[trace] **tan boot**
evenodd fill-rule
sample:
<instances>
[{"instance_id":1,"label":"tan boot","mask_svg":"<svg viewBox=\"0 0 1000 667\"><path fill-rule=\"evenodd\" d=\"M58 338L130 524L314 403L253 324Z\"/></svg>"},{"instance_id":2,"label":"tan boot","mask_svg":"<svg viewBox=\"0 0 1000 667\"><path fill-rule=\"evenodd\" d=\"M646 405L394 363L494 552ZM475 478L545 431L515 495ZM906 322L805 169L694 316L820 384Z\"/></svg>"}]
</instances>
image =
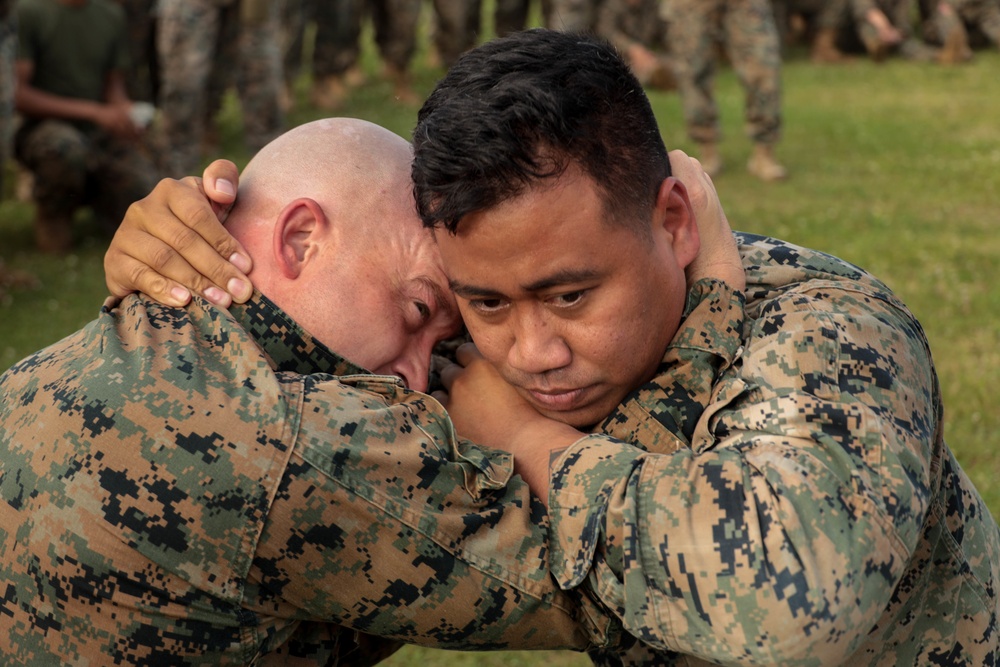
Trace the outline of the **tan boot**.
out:
<instances>
[{"instance_id":1,"label":"tan boot","mask_svg":"<svg viewBox=\"0 0 1000 667\"><path fill-rule=\"evenodd\" d=\"M836 30L827 28L824 28L817 31L813 44L811 54L811 58L812 62L822 64L835 64L847 61L848 59L836 46Z\"/></svg>"},{"instance_id":2,"label":"tan boot","mask_svg":"<svg viewBox=\"0 0 1000 667\"><path fill-rule=\"evenodd\" d=\"M37 210L34 224L36 244L41 252L54 255L65 255L71 250L73 241L72 234L72 217L68 216L45 214Z\"/></svg>"},{"instance_id":3,"label":"tan boot","mask_svg":"<svg viewBox=\"0 0 1000 667\"><path fill-rule=\"evenodd\" d=\"M723 165L716 143L701 143L699 146L699 153L698 158L704 171L711 177L716 177L722 170Z\"/></svg>"},{"instance_id":4,"label":"tan boot","mask_svg":"<svg viewBox=\"0 0 1000 667\"><path fill-rule=\"evenodd\" d=\"M961 19L952 12L939 12L938 19L943 39L943 47L939 53L938 59L941 64L957 64L967 61L971 56L971 50L968 43L968 36Z\"/></svg>"},{"instance_id":5,"label":"tan boot","mask_svg":"<svg viewBox=\"0 0 1000 667\"><path fill-rule=\"evenodd\" d=\"M347 95L347 88L340 76L329 76L318 79L313 82L310 94L310 100L313 106L325 111L334 111L340 109Z\"/></svg>"},{"instance_id":6,"label":"tan boot","mask_svg":"<svg viewBox=\"0 0 1000 667\"><path fill-rule=\"evenodd\" d=\"M764 181L774 181L783 180L788 177L787 170L774 158L772 146L765 144L756 144L752 155L747 166L748 171L754 176Z\"/></svg>"},{"instance_id":7,"label":"tan boot","mask_svg":"<svg viewBox=\"0 0 1000 667\"><path fill-rule=\"evenodd\" d=\"M385 70L388 77L393 84L393 95L398 102L409 105L416 105L420 103L420 97L411 89L409 73L405 69L401 69L391 65L387 65Z\"/></svg>"}]
</instances>

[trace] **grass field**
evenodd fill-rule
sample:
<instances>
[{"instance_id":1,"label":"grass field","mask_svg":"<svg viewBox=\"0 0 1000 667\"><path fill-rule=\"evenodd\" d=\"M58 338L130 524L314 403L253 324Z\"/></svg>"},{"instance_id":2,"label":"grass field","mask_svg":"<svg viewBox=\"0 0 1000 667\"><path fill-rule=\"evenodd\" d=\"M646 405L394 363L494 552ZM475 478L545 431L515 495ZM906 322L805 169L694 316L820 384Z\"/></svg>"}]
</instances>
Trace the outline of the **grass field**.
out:
<instances>
[{"instance_id":1,"label":"grass field","mask_svg":"<svg viewBox=\"0 0 1000 667\"><path fill-rule=\"evenodd\" d=\"M726 138L721 148L727 167L715 182L734 228L771 235L833 253L873 271L901 295L922 322L932 345L945 398L947 440L997 516L1000 512L1000 430L1000 411L993 402L1000 394L1000 85L1000 53L979 53L973 63L953 68L893 61L882 65L861 61L839 67L816 67L794 53L784 69L785 133L777 153L792 174L787 183L763 184L746 175L743 166L751 148L742 131L742 94L731 71L721 71L717 84ZM101 260L107 240L84 240L75 254L58 260L37 254L32 247L30 207L10 200L10 177L7 196L0 204L0 255L8 266L36 275L35 287L13 287L0 304L0 370L95 318L104 294ZM576 654L450 654L407 648L389 661L390 665L582 665L588 662ZM408 137L415 122L416 107L395 104L388 85L377 81L358 91L339 114L367 118ZM668 146L692 150L682 131L679 100L675 94L650 93ZM219 119L226 154L242 163L248 156L239 149L239 115L231 103ZM289 117L294 124L322 116L305 105L307 81L299 81L300 105ZM417 91L426 95L441 72L416 62ZM93 226L84 214L79 222L82 236Z\"/></svg>"}]
</instances>

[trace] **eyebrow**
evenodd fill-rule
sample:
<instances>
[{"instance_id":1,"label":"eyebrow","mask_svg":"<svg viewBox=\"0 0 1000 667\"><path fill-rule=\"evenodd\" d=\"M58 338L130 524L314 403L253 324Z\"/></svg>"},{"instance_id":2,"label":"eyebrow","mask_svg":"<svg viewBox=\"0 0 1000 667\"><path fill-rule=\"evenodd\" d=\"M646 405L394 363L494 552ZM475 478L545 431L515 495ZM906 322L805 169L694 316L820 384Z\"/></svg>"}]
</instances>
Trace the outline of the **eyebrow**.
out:
<instances>
[{"instance_id":1,"label":"eyebrow","mask_svg":"<svg viewBox=\"0 0 1000 667\"><path fill-rule=\"evenodd\" d=\"M592 269L582 269L572 270L563 270L522 286L523 290L529 292L538 292L564 285L590 281L598 277L599 273ZM465 298L477 298L504 296L499 292L487 288L464 283L453 279L448 283L455 294Z\"/></svg>"},{"instance_id":2,"label":"eyebrow","mask_svg":"<svg viewBox=\"0 0 1000 667\"><path fill-rule=\"evenodd\" d=\"M439 284L435 281L425 276L421 276L417 280L426 287L432 294L436 305L439 310L447 313L451 316L458 317L457 311L454 307L452 302L447 296Z\"/></svg>"}]
</instances>

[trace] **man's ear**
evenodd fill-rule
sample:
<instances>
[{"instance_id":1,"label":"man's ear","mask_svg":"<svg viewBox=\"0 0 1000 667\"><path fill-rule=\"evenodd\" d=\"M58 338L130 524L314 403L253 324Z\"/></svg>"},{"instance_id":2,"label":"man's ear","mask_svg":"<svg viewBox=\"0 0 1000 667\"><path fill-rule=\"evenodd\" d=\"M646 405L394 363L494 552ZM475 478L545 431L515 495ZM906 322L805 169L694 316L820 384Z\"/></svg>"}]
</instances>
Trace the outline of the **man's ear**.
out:
<instances>
[{"instance_id":1,"label":"man's ear","mask_svg":"<svg viewBox=\"0 0 1000 667\"><path fill-rule=\"evenodd\" d=\"M297 279L303 268L318 251L319 245L330 230L330 223L321 205L311 198L299 198L286 205L279 214L274 228L272 240L274 257L281 274L287 279Z\"/></svg>"},{"instance_id":2,"label":"man's ear","mask_svg":"<svg viewBox=\"0 0 1000 667\"><path fill-rule=\"evenodd\" d=\"M696 219L685 185L674 177L668 177L661 182L657 195L654 218L654 239L658 233L672 248L674 254L681 267L685 268L694 260L700 249L700 238Z\"/></svg>"}]
</instances>

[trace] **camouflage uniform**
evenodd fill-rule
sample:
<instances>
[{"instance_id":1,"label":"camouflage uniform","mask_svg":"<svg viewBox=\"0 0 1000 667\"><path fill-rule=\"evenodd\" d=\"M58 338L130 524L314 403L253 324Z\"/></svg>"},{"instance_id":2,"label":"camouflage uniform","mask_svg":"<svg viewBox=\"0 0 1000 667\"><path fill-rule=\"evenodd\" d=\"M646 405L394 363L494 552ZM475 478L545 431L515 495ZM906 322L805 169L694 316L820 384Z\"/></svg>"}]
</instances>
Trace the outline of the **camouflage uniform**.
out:
<instances>
[{"instance_id":1,"label":"camouflage uniform","mask_svg":"<svg viewBox=\"0 0 1000 667\"><path fill-rule=\"evenodd\" d=\"M155 167L138 143L117 137L90 122L26 116L17 131L14 140L14 155L33 175L33 199L36 206L36 233L40 238L56 230L41 225L43 221L71 222L74 211L89 204L109 231L113 231L131 203L147 195L158 178ZM110 71L124 71L128 61L123 11L111 2L90 2L87 14L81 14L58 3L46 4L23 1L18 7L20 24L19 57L34 64L32 85L42 91L61 96L103 102L104 81ZM50 19L55 16L60 24L68 16L74 17L74 29L81 34L91 28L91 38L70 44L64 43L67 34L53 33ZM74 77L69 57L88 65L88 78Z\"/></svg>"},{"instance_id":2,"label":"camouflage uniform","mask_svg":"<svg viewBox=\"0 0 1000 667\"><path fill-rule=\"evenodd\" d=\"M889 51L897 53L906 59L917 60L931 60L936 53L915 36L913 26L916 5L913 0L851 0L850 10L853 22L841 36L838 44L844 51L858 51L859 47L877 59L881 59ZM877 31L866 18L867 14L874 9L881 11L902 37L902 41L897 45L886 48L881 47Z\"/></svg>"},{"instance_id":3,"label":"camouflage uniform","mask_svg":"<svg viewBox=\"0 0 1000 667\"><path fill-rule=\"evenodd\" d=\"M527 28L528 19L531 0L495 0L495 31L497 36L500 37ZM550 0L542 0L541 4L542 8L543 23L547 24Z\"/></svg>"},{"instance_id":4,"label":"camouflage uniform","mask_svg":"<svg viewBox=\"0 0 1000 667\"><path fill-rule=\"evenodd\" d=\"M229 638L252 655L294 634L296 651L320 653L344 636L318 619L377 634L444 647L590 647L596 664L696 664L681 653L734 664L996 665L1000 530L942 439L940 397L927 345L918 324L887 288L865 272L832 257L762 237L741 235L747 298L710 279L692 286L683 323L653 381L637 389L600 427L562 454L550 484L550 520L511 471L509 456L458 441L439 404L389 378L364 374L318 345L260 296L228 315L197 300L187 311L160 307L134 295L83 331L11 368L0 380L0 506L0 635L10 637L13 656L28 659L56 651L135 659L148 648L191 654ZM579 611L548 579L549 566L561 586L583 590Z\"/></svg>"},{"instance_id":5,"label":"camouflage uniform","mask_svg":"<svg viewBox=\"0 0 1000 667\"><path fill-rule=\"evenodd\" d=\"M788 28L791 14L799 14L807 20L812 30L819 31L827 30L837 32L842 31L849 21L849 0L771 0L775 16L775 22L784 43Z\"/></svg>"},{"instance_id":6,"label":"camouflage uniform","mask_svg":"<svg viewBox=\"0 0 1000 667\"><path fill-rule=\"evenodd\" d=\"M294 36L288 40L284 63L286 80L294 80L300 73L302 49L302 36L305 24L311 20L315 22L316 29L312 60L312 75L316 78L340 75L357 64L360 53L359 43L364 7L364 0L290 0L287 5L289 9L286 25Z\"/></svg>"},{"instance_id":7,"label":"camouflage uniform","mask_svg":"<svg viewBox=\"0 0 1000 667\"><path fill-rule=\"evenodd\" d=\"M130 67L126 74L126 84L130 99L155 103L158 90L159 66L157 61L155 39L155 20L157 0L117 0L125 10L129 35Z\"/></svg>"},{"instance_id":8,"label":"camouflage uniform","mask_svg":"<svg viewBox=\"0 0 1000 667\"><path fill-rule=\"evenodd\" d=\"M245 140L249 151L254 152L278 135L283 128L284 120L280 104L283 80L280 29L282 3L262 0L161 0L156 48L162 65L160 102L164 149L164 170L168 175L178 177L200 171L201 151L206 119L215 102L205 98L219 99L230 74L234 75L241 102ZM235 40L221 37L228 25L233 27ZM216 84L210 84L214 62L219 64ZM230 57L221 57L226 45L233 45Z\"/></svg>"},{"instance_id":9,"label":"camouflage uniform","mask_svg":"<svg viewBox=\"0 0 1000 667\"><path fill-rule=\"evenodd\" d=\"M1000 0L947 0L946 4L950 5L963 24L972 45L981 47L990 44L1000 49ZM924 23L924 38L935 44L944 44L946 31L937 18L937 6L942 0L920 0L920 13Z\"/></svg>"},{"instance_id":10,"label":"camouflage uniform","mask_svg":"<svg viewBox=\"0 0 1000 667\"><path fill-rule=\"evenodd\" d=\"M375 39L383 60L392 68L399 72L406 72L415 51L417 28L422 0L369 0L375 31Z\"/></svg>"},{"instance_id":11,"label":"camouflage uniform","mask_svg":"<svg viewBox=\"0 0 1000 667\"><path fill-rule=\"evenodd\" d=\"M448 68L467 50L475 46L481 30L481 0L432 0L435 12L434 33L434 44L443 66Z\"/></svg>"},{"instance_id":12,"label":"camouflage uniform","mask_svg":"<svg viewBox=\"0 0 1000 667\"><path fill-rule=\"evenodd\" d=\"M594 32L613 44L626 59L642 85L666 89L676 89L672 62L665 52L667 48L665 42L667 27L659 14L659 0L604 0L599 7ZM645 50L656 60L656 69L650 69L648 65L638 66L633 57L633 49Z\"/></svg>"},{"instance_id":13,"label":"camouflage uniform","mask_svg":"<svg viewBox=\"0 0 1000 667\"><path fill-rule=\"evenodd\" d=\"M546 28L571 32L588 32L592 31L596 23L599 6L604 0L550 0Z\"/></svg>"},{"instance_id":14,"label":"camouflage uniform","mask_svg":"<svg viewBox=\"0 0 1000 667\"><path fill-rule=\"evenodd\" d=\"M13 122L14 70L14 64L17 48L17 31L16 16L13 10L14 0L0 0L0 199L3 199L3 177L8 156Z\"/></svg>"},{"instance_id":15,"label":"camouflage uniform","mask_svg":"<svg viewBox=\"0 0 1000 667\"><path fill-rule=\"evenodd\" d=\"M674 65L689 136L700 144L715 144L721 136L718 112L712 88L715 66L717 41L721 38L746 95L745 114L748 134L755 143L771 146L778 141L781 127L780 50L772 9L766 0L663 0L661 5L664 17L669 27L667 42Z\"/></svg>"},{"instance_id":16,"label":"camouflage uniform","mask_svg":"<svg viewBox=\"0 0 1000 667\"><path fill-rule=\"evenodd\" d=\"M363 637L359 648L355 630L395 639L456 648L544 647L585 648L588 638L575 621L576 607L549 577L545 511L513 474L511 457L459 441L442 407L431 397L406 390L397 378L367 374L316 342L267 299L257 293L248 305L222 311L198 299L186 309L164 308L136 294L103 309L99 318L80 331L11 367L0 379L0 605L0 664L251 664L284 664L290 655L319 664L372 664L395 648L396 642Z\"/></svg>"},{"instance_id":17,"label":"camouflage uniform","mask_svg":"<svg viewBox=\"0 0 1000 667\"><path fill-rule=\"evenodd\" d=\"M549 489L553 572L562 587L584 586L599 597L637 639L624 663L672 664L672 651L726 664L783 665L997 665L1000 655L997 621L1000 610L1000 531L986 506L944 442L941 397L927 342L919 324L887 287L862 270L827 255L763 237L739 235L747 282L746 299L711 281L698 282L690 292L687 319L667 351L657 377L633 393L599 428L629 444L610 445L604 435L576 443L556 461Z\"/></svg>"}]
</instances>

